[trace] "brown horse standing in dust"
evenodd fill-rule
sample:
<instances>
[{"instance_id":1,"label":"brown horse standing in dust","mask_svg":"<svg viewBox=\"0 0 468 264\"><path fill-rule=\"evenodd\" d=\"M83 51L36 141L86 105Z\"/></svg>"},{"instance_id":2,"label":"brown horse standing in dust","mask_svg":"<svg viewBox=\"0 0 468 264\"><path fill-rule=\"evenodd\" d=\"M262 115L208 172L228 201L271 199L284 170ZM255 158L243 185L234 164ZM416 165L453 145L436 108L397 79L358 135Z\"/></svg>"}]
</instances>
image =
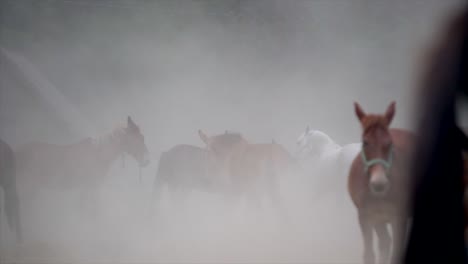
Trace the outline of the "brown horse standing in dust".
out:
<instances>
[{"instance_id":1,"label":"brown horse standing in dust","mask_svg":"<svg viewBox=\"0 0 468 264\"><path fill-rule=\"evenodd\" d=\"M240 134L228 133L210 137L199 130L200 137L207 147L214 155L220 163L222 163L227 172L234 191L240 195L244 194L251 198L254 203L261 203L261 194L266 193L270 200L274 206L280 206L278 183L278 177L287 172L291 168L292 158L285 148L274 142L267 144L249 144Z\"/></svg>"},{"instance_id":2,"label":"brown horse standing in dust","mask_svg":"<svg viewBox=\"0 0 468 264\"><path fill-rule=\"evenodd\" d=\"M408 192L408 170L411 154L413 136L410 132L398 129L389 129L390 125L395 113L395 103L392 102L384 115L366 114L356 102L355 105L355 112L362 126L362 140L363 146L361 152L354 160L350 169L348 181L348 190L352 200L357 209L360 227L364 244L364 260L366 264L375 263L375 257L373 249L373 230L377 234L379 249L379 263L386 263L391 259L398 260L400 253L399 249L403 242L408 222L407 206ZM393 244L387 226L391 225ZM393 247L393 254L390 253Z\"/></svg>"},{"instance_id":3,"label":"brown horse standing in dust","mask_svg":"<svg viewBox=\"0 0 468 264\"><path fill-rule=\"evenodd\" d=\"M117 128L109 134L97 140L88 138L77 143L69 145L58 145L46 143L35 143L27 144L17 151L18 169L18 183L20 191L20 195L31 195L36 190L56 188L63 189L78 189L83 199L91 203L95 203L95 196L107 173L112 163L120 156L124 154L128 154L134 158L141 166L146 166L149 162L148 155L148 151L139 128L130 117L128 117L126 126Z\"/></svg>"},{"instance_id":4,"label":"brown horse standing in dust","mask_svg":"<svg viewBox=\"0 0 468 264\"><path fill-rule=\"evenodd\" d=\"M3 191L3 196L4 212L7 219L7 223L11 230L15 232L16 238L18 242L21 242L22 238L21 220L19 210L19 201L17 192L16 181L16 163L14 154L11 148L8 144L1 140L0 141L0 186ZM1 215L1 207L0 205L0 217ZM1 224L0 226L0 232L1 230Z\"/></svg>"}]
</instances>

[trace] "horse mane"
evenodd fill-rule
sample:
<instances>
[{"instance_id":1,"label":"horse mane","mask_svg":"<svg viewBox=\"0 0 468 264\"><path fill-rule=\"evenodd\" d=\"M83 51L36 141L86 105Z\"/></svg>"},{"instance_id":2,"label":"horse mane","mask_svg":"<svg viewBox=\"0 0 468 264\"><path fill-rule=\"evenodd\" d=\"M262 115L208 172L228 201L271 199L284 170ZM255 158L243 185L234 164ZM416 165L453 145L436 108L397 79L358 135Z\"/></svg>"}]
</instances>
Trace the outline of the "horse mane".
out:
<instances>
[{"instance_id":1,"label":"horse mane","mask_svg":"<svg viewBox=\"0 0 468 264\"><path fill-rule=\"evenodd\" d=\"M319 130L312 130L312 131L308 133L313 134L317 135L317 134L331 142L334 142L334 140L329 136L325 133Z\"/></svg>"},{"instance_id":2,"label":"horse mane","mask_svg":"<svg viewBox=\"0 0 468 264\"><path fill-rule=\"evenodd\" d=\"M308 133L312 135L317 135L324 139L330 144L336 147L336 148L340 148L341 146L333 140L330 136L323 132L319 130L312 130L312 131Z\"/></svg>"}]
</instances>

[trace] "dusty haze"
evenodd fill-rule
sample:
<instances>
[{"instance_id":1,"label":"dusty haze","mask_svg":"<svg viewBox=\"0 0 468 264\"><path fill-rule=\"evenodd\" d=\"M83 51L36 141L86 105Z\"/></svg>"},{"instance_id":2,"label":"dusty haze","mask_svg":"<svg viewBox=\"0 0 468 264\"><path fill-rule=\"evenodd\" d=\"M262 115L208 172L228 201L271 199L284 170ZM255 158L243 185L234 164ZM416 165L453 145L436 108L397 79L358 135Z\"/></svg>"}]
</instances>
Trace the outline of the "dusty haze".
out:
<instances>
[{"instance_id":1,"label":"dusty haze","mask_svg":"<svg viewBox=\"0 0 468 264\"><path fill-rule=\"evenodd\" d=\"M42 193L40 198L22 207L26 242L18 249L14 249L7 235L2 236L1 251L6 259L19 259L26 262L121 262L257 262L358 263L361 256L361 241L355 213L346 193L344 175L340 175L332 192L316 198L307 187L333 175L283 178L281 187L288 210L288 220L283 219L267 206L260 210L225 200L222 195L195 191L189 194L186 203L164 199L158 202L157 215L150 218L151 192L160 153L177 144L184 143L203 146L196 130L201 129L211 135L229 130L241 132L251 142L269 142L273 139L294 153L296 140L307 125L324 132L340 144L359 142L360 130L351 103L358 100L368 112L383 112L390 101L397 100L397 111L393 126L413 129L413 96L420 58L440 24L462 1L416 0L380 1L358 0L343 1L338 0L290 1L277 0L173 1L92 1L88 0L12 1L0 3L0 137L16 148L30 141L41 141L63 144L72 143L86 137L97 137L109 132L131 115L142 131L151 154L151 165L143 170L142 182L138 182L138 169L131 157L114 163L96 202L100 209L94 222L76 208L73 193L57 190ZM5 223L1 220L3 235Z\"/></svg>"}]
</instances>

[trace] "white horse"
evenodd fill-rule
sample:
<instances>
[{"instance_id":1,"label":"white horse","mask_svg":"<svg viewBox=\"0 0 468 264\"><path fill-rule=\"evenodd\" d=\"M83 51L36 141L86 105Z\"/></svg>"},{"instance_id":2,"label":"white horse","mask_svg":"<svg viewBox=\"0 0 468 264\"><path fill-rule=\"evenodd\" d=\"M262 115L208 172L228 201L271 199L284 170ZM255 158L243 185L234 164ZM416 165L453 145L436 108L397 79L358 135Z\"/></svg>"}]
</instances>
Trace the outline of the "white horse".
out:
<instances>
[{"instance_id":1,"label":"white horse","mask_svg":"<svg viewBox=\"0 0 468 264\"><path fill-rule=\"evenodd\" d=\"M318 130L313 130L308 126L304 132L299 136L296 143L298 148L296 154L296 158L301 166L304 173L308 176L312 176L315 186L322 192L328 192L337 186L340 188L346 186L346 181L347 173L352 162L361 149L361 143L354 143L341 146L334 141L326 134Z\"/></svg>"}]
</instances>

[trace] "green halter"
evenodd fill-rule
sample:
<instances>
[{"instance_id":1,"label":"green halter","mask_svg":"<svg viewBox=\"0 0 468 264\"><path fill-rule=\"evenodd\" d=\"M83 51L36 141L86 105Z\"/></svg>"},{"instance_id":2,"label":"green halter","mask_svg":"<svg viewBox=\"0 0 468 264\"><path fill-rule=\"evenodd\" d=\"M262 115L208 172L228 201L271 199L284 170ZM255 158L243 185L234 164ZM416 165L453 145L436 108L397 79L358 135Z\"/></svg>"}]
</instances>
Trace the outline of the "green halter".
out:
<instances>
[{"instance_id":1,"label":"green halter","mask_svg":"<svg viewBox=\"0 0 468 264\"><path fill-rule=\"evenodd\" d=\"M378 158L370 160L367 160L367 158L363 149L361 151L361 156L365 169L366 173L370 167L377 164L381 164L385 168L387 172L389 171L392 165L393 161L393 145L390 146L390 147L388 160L386 160Z\"/></svg>"}]
</instances>

